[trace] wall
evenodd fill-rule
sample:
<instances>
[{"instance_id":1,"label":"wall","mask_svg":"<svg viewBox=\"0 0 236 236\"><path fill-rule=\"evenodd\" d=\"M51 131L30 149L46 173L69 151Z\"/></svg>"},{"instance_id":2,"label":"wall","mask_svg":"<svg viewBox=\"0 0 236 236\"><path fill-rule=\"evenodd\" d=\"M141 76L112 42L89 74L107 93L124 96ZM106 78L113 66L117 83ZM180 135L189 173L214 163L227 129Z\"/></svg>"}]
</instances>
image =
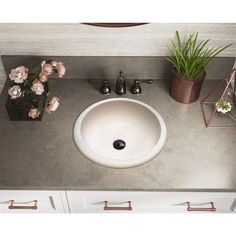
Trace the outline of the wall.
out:
<instances>
[{"instance_id":1,"label":"wall","mask_svg":"<svg viewBox=\"0 0 236 236\"><path fill-rule=\"evenodd\" d=\"M38 65L44 60L50 60L63 61L66 67L66 71L65 78L84 79L92 79L109 80L116 79L120 71L124 71L125 78L130 80L137 79L167 79L171 78L171 64L163 57L155 56L47 56L17 55L10 55L4 56L3 54L2 60L6 74L10 73L11 69L23 65L30 69ZM206 79L216 79L218 80L224 78L227 73L232 69L235 58L233 57L218 57L213 59L208 68Z\"/></svg>"},{"instance_id":2,"label":"wall","mask_svg":"<svg viewBox=\"0 0 236 236\"><path fill-rule=\"evenodd\" d=\"M174 38L175 31L178 30L181 34L186 33L200 32L202 39L211 38L212 40L209 45L213 46L234 43L231 47L223 52L220 56L225 57L236 57L236 24L158 24L154 23L140 26L125 28L103 28L79 24L0 24L0 55L36 55L40 56L45 55L56 56L60 55L67 56L160 56L167 55L167 50L166 46L171 38ZM0 90L3 85L6 78L2 62L0 60Z\"/></svg>"}]
</instances>

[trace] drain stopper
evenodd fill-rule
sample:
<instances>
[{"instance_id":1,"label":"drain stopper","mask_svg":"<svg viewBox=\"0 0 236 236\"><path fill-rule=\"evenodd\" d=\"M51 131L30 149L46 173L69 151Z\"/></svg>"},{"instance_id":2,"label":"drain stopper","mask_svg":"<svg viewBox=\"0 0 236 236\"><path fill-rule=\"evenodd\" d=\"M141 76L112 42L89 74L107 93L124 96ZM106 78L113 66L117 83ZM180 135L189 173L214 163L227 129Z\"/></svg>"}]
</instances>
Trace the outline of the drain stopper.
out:
<instances>
[{"instance_id":1,"label":"drain stopper","mask_svg":"<svg viewBox=\"0 0 236 236\"><path fill-rule=\"evenodd\" d=\"M116 139L113 143L113 147L118 150L121 150L125 148L126 144L123 140L119 139L117 141Z\"/></svg>"}]
</instances>

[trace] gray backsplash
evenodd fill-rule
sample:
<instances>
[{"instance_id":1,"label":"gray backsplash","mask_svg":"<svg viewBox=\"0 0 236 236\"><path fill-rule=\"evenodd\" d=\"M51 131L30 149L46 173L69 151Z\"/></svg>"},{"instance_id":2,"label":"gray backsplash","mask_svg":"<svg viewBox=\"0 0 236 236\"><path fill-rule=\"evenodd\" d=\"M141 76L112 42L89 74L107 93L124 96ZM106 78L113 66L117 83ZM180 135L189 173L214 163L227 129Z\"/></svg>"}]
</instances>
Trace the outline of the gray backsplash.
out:
<instances>
[{"instance_id":1,"label":"gray backsplash","mask_svg":"<svg viewBox=\"0 0 236 236\"><path fill-rule=\"evenodd\" d=\"M116 79L120 70L123 71L127 79L159 79L170 78L171 68L168 62L163 57L137 56L39 56L3 55L2 58L3 63L6 74L9 74L11 69L23 65L29 68L40 63L43 60L58 60L63 61L67 69L65 78L86 79ZM220 57L214 59L211 64L209 69L207 71L207 79L222 79L233 67L235 59L234 57Z\"/></svg>"}]
</instances>

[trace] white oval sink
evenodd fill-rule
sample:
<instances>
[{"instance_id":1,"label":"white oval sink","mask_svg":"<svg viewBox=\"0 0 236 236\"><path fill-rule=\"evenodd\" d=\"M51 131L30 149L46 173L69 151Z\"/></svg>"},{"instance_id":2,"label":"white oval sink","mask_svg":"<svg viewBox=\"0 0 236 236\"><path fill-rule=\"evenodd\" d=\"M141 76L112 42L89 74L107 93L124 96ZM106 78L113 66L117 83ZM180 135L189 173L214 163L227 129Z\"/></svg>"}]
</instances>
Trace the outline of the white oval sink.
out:
<instances>
[{"instance_id":1,"label":"white oval sink","mask_svg":"<svg viewBox=\"0 0 236 236\"><path fill-rule=\"evenodd\" d=\"M136 166L144 163L155 157L160 151L165 143L167 133L165 124L162 118L158 112L150 106L142 102L133 99L123 98L113 98L100 101L91 105L80 114L75 123L74 130L74 140L79 149L87 158L99 164L109 167L124 168Z\"/></svg>"}]
</instances>

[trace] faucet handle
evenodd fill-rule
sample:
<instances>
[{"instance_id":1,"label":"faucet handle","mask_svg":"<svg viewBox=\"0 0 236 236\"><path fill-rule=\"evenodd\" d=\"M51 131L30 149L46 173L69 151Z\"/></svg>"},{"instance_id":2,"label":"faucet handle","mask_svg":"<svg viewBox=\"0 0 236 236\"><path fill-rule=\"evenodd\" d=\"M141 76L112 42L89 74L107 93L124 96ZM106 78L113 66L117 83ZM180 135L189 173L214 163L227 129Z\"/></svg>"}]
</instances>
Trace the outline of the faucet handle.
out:
<instances>
[{"instance_id":1,"label":"faucet handle","mask_svg":"<svg viewBox=\"0 0 236 236\"><path fill-rule=\"evenodd\" d=\"M111 93L111 89L110 85L109 85L107 80L104 80L103 83L100 88L100 93L105 94L103 95L107 95Z\"/></svg>"},{"instance_id":2,"label":"faucet handle","mask_svg":"<svg viewBox=\"0 0 236 236\"><path fill-rule=\"evenodd\" d=\"M102 84L100 87L99 91L101 91L99 92L105 95L107 95L111 93L111 88L107 80L95 79L89 79L88 82L92 84Z\"/></svg>"},{"instance_id":3,"label":"faucet handle","mask_svg":"<svg viewBox=\"0 0 236 236\"><path fill-rule=\"evenodd\" d=\"M140 84L140 80L135 79L133 84L131 88L130 87L130 91L133 95L134 94L138 95L142 93L142 90Z\"/></svg>"},{"instance_id":4,"label":"faucet handle","mask_svg":"<svg viewBox=\"0 0 236 236\"><path fill-rule=\"evenodd\" d=\"M151 79L147 79L139 80L135 79L133 84L131 88L130 87L130 91L133 95L134 94L138 95L142 93L142 90L140 84L141 83L153 84L154 82L155 81Z\"/></svg>"}]
</instances>

